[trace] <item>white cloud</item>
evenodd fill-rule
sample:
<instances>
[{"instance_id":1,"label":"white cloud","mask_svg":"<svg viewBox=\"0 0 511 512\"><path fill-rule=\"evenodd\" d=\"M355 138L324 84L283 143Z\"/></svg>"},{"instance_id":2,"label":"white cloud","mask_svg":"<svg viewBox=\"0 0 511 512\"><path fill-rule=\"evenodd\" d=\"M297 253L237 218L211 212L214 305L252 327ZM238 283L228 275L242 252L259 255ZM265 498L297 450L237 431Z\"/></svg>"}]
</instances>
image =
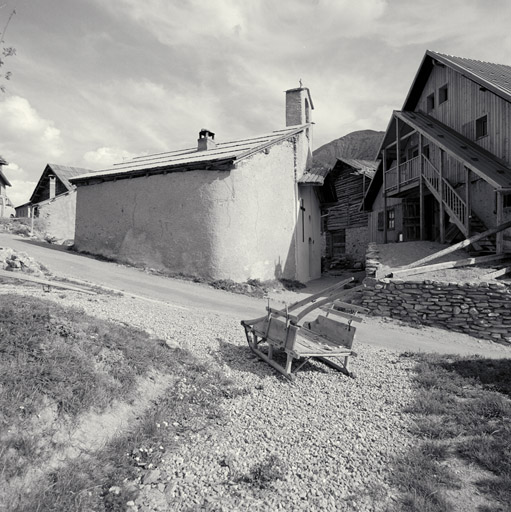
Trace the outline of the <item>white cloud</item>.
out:
<instances>
[{"instance_id":1,"label":"white cloud","mask_svg":"<svg viewBox=\"0 0 511 512\"><path fill-rule=\"evenodd\" d=\"M83 157L83 160L87 166L89 166L94 169L99 168L99 169L108 167L115 163L118 163L136 156L140 156L123 149L112 147L101 147L93 151L86 152Z\"/></svg>"},{"instance_id":2,"label":"white cloud","mask_svg":"<svg viewBox=\"0 0 511 512\"><path fill-rule=\"evenodd\" d=\"M27 201L31 194L35 185L47 162L59 159L63 154L64 146L60 131L53 121L43 118L25 97L5 95L7 96L0 98L0 152L10 165L3 167L7 177L13 186L7 192L14 204L19 204Z\"/></svg>"},{"instance_id":3,"label":"white cloud","mask_svg":"<svg viewBox=\"0 0 511 512\"><path fill-rule=\"evenodd\" d=\"M393 0L376 28L374 35L378 36L395 50L403 51L403 47L415 45L427 46L427 49L469 58L487 60L491 62L508 62L511 49L511 40L505 38L509 31L509 17L511 13L511 5L508 0L492 0L491 2L483 0L432 0L425 1Z\"/></svg>"},{"instance_id":4,"label":"white cloud","mask_svg":"<svg viewBox=\"0 0 511 512\"><path fill-rule=\"evenodd\" d=\"M8 96L2 101L0 101L0 137L4 148L17 147L23 144L26 150L33 153L37 152L42 153L51 158L57 158L61 156L63 152L63 143L61 137L60 130L55 127L53 121L42 118L38 113L30 104L28 100L19 96Z\"/></svg>"}]
</instances>

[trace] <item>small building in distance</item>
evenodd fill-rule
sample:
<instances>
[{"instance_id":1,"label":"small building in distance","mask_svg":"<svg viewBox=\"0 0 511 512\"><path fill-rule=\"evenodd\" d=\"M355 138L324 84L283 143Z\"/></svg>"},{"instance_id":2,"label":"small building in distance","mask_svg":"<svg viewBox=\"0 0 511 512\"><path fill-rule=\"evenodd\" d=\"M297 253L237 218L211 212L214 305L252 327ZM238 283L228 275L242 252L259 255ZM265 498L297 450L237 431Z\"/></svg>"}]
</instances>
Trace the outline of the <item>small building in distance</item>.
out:
<instances>
[{"instance_id":1,"label":"small building in distance","mask_svg":"<svg viewBox=\"0 0 511 512\"><path fill-rule=\"evenodd\" d=\"M239 138L226 142L219 142L210 130L202 129L195 147L138 157L102 171L89 173L70 179L77 187L76 249L137 265L212 279L230 279L241 282L251 279L268 280L278 278L296 279L303 282L321 277L320 208L316 190L300 184L300 179L312 164L312 100L308 88L300 87L286 91L286 127L264 135Z\"/></svg>"},{"instance_id":2,"label":"small building in distance","mask_svg":"<svg viewBox=\"0 0 511 512\"><path fill-rule=\"evenodd\" d=\"M91 171L87 169L53 164L47 164L30 198L29 202L19 206L16 210L16 217L33 217L43 219L46 233L48 237L61 241L74 240L76 208L76 187L68 181L72 177Z\"/></svg>"},{"instance_id":3,"label":"small building in distance","mask_svg":"<svg viewBox=\"0 0 511 512\"><path fill-rule=\"evenodd\" d=\"M511 66L484 62L427 51L424 57L401 110L393 113L378 156L382 161L364 199L364 206L369 212L370 241L381 243L416 240L437 240L441 243L464 239L502 224L511 218ZM511 251L511 229L497 234L493 241L478 242L479 250L501 253Z\"/></svg>"}]
</instances>

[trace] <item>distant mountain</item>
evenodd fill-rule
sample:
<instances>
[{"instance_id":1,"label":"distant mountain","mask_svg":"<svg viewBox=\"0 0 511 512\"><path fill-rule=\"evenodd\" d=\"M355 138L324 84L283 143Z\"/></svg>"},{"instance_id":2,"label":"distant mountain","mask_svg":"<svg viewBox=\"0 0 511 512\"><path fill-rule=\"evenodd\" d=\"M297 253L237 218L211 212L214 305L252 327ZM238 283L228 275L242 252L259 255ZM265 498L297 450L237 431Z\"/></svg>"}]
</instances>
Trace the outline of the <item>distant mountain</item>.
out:
<instances>
[{"instance_id":1,"label":"distant mountain","mask_svg":"<svg viewBox=\"0 0 511 512\"><path fill-rule=\"evenodd\" d=\"M321 162L329 166L334 165L338 157L371 160L375 160L377 152L386 132L370 130L360 130L348 134L340 138L334 140L320 147L313 152L313 157L315 162Z\"/></svg>"}]
</instances>

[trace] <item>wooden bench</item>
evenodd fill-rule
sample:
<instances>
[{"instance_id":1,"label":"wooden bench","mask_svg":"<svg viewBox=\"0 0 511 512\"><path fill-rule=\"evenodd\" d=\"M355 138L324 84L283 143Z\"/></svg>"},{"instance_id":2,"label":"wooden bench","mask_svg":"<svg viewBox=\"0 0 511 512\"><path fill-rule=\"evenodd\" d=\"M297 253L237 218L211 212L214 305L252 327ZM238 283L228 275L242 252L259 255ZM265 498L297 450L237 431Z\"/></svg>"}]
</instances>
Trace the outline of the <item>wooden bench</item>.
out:
<instances>
[{"instance_id":1,"label":"wooden bench","mask_svg":"<svg viewBox=\"0 0 511 512\"><path fill-rule=\"evenodd\" d=\"M268 306L266 316L242 322L250 349L260 358L291 380L293 380L297 371L312 357L348 375L352 376L348 369L348 358L357 355L352 349L356 329L351 323L361 321L360 313L368 313L367 309L340 301L339 298L351 291L344 288L354 280L350 278L292 305L284 310L275 309ZM318 316L314 320L305 321L305 317L318 308L326 313ZM275 352L284 352L286 356L285 367L275 359ZM261 344L267 344L267 352L261 351ZM298 366L292 367L296 359ZM339 318L334 320L330 315ZM297 314L291 313L299 310Z\"/></svg>"}]
</instances>

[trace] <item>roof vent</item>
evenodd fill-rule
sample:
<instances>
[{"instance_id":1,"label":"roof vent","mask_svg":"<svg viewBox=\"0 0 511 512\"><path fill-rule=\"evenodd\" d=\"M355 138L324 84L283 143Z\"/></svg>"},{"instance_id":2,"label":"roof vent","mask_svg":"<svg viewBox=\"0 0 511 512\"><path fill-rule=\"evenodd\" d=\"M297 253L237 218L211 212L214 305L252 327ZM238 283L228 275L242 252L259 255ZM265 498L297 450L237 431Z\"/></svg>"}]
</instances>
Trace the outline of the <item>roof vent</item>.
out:
<instances>
[{"instance_id":1,"label":"roof vent","mask_svg":"<svg viewBox=\"0 0 511 512\"><path fill-rule=\"evenodd\" d=\"M198 146L198 151L202 151L214 149L216 148L216 144L214 140L215 134L208 129L202 128L199 133Z\"/></svg>"}]
</instances>

